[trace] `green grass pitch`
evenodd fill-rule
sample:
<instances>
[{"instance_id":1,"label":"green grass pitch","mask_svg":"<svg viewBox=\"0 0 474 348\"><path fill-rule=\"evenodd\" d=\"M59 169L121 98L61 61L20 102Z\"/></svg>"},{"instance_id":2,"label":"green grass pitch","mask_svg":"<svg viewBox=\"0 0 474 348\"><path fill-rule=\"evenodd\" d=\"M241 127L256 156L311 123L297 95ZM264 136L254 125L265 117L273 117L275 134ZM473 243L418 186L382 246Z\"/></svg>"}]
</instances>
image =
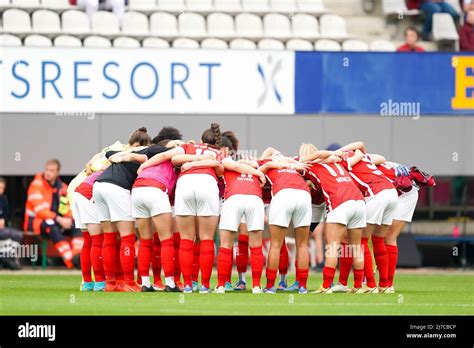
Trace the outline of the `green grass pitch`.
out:
<instances>
[{"instance_id":1,"label":"green grass pitch","mask_svg":"<svg viewBox=\"0 0 474 348\"><path fill-rule=\"evenodd\" d=\"M79 291L80 276L62 275L16 275L6 274L0 275L0 314L5 315L474 315L474 290L473 275L457 274L453 275L397 274L396 285L397 294L311 294L303 295L283 293L274 295L264 294L255 295L248 292L243 293L209 294L146 293L83 293ZM309 289L315 289L321 284L321 275L310 274Z\"/></svg>"}]
</instances>

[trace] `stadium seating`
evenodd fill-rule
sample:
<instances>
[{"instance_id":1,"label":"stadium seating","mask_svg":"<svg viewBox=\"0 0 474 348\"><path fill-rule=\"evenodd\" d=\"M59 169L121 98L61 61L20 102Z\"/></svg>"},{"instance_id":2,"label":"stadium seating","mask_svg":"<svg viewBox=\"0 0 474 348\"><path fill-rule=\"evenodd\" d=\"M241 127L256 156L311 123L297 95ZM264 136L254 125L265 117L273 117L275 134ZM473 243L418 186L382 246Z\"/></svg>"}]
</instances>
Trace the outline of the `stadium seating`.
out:
<instances>
[{"instance_id":1,"label":"stadium seating","mask_svg":"<svg viewBox=\"0 0 474 348\"><path fill-rule=\"evenodd\" d=\"M202 38L207 35L205 18L201 15L196 13L186 13L179 14L178 20L179 28L180 35L188 37L197 38Z\"/></svg>"},{"instance_id":2,"label":"stadium seating","mask_svg":"<svg viewBox=\"0 0 474 348\"><path fill-rule=\"evenodd\" d=\"M18 9L12 8L7 10L3 12L3 31L7 32L16 33L27 33L31 32L31 20L29 14L25 11Z\"/></svg>"},{"instance_id":3,"label":"stadium seating","mask_svg":"<svg viewBox=\"0 0 474 348\"><path fill-rule=\"evenodd\" d=\"M455 23L451 15L447 13L435 13L433 16L433 38L435 41L450 40L456 41L459 40L459 36L457 32Z\"/></svg>"},{"instance_id":4,"label":"stadium seating","mask_svg":"<svg viewBox=\"0 0 474 348\"><path fill-rule=\"evenodd\" d=\"M233 49L248 50L257 49L257 47L256 43L250 40L246 39L233 39L229 44L229 48Z\"/></svg>"},{"instance_id":5,"label":"stadium seating","mask_svg":"<svg viewBox=\"0 0 474 348\"><path fill-rule=\"evenodd\" d=\"M24 44L25 46L36 47L51 47L53 44L50 38L49 38L45 36L36 34L31 34L33 35L28 35L24 40Z\"/></svg>"},{"instance_id":6,"label":"stadium seating","mask_svg":"<svg viewBox=\"0 0 474 348\"><path fill-rule=\"evenodd\" d=\"M173 48L188 49L195 49L200 47L199 44L199 42L193 39L187 38L178 38L173 41L172 46Z\"/></svg>"},{"instance_id":7,"label":"stadium seating","mask_svg":"<svg viewBox=\"0 0 474 348\"><path fill-rule=\"evenodd\" d=\"M83 34L90 33L90 24L89 17L82 11L73 10L69 10L64 12L61 16L62 22L62 30L67 33L74 34Z\"/></svg>"},{"instance_id":8,"label":"stadium seating","mask_svg":"<svg viewBox=\"0 0 474 348\"><path fill-rule=\"evenodd\" d=\"M166 38L173 38L179 36L178 28L178 24L177 20L175 16L171 14L163 12L155 12L150 17L150 33L153 35L160 36Z\"/></svg>"},{"instance_id":9,"label":"stadium seating","mask_svg":"<svg viewBox=\"0 0 474 348\"><path fill-rule=\"evenodd\" d=\"M36 10L32 15L32 31L38 33L57 33L61 32L61 26L60 19L59 15L55 12L47 10Z\"/></svg>"},{"instance_id":10,"label":"stadium seating","mask_svg":"<svg viewBox=\"0 0 474 348\"><path fill-rule=\"evenodd\" d=\"M224 13L213 13L207 16L207 27L208 35L215 37L222 38L230 38L235 36L235 32L234 23L232 16Z\"/></svg>"},{"instance_id":11,"label":"stadium seating","mask_svg":"<svg viewBox=\"0 0 474 348\"><path fill-rule=\"evenodd\" d=\"M259 40L258 45L257 45L259 49L270 50L284 50L285 48L285 46L281 41L273 39L267 38Z\"/></svg>"},{"instance_id":12,"label":"stadium seating","mask_svg":"<svg viewBox=\"0 0 474 348\"><path fill-rule=\"evenodd\" d=\"M314 49L312 43L309 41L302 39L291 39L286 42L286 49L294 51L311 51Z\"/></svg>"},{"instance_id":13,"label":"stadium seating","mask_svg":"<svg viewBox=\"0 0 474 348\"><path fill-rule=\"evenodd\" d=\"M22 41L16 36L8 34L0 34L0 46L22 46Z\"/></svg>"},{"instance_id":14,"label":"stadium seating","mask_svg":"<svg viewBox=\"0 0 474 348\"><path fill-rule=\"evenodd\" d=\"M268 0L241 0L242 2L242 7L244 11L248 12L261 13L265 13L269 12L270 8L269 5Z\"/></svg>"},{"instance_id":15,"label":"stadium seating","mask_svg":"<svg viewBox=\"0 0 474 348\"><path fill-rule=\"evenodd\" d=\"M151 37L147 37L149 38L145 38L142 43L142 47L147 48L159 48L157 49L169 48L170 46L169 42L161 38Z\"/></svg>"},{"instance_id":16,"label":"stadium seating","mask_svg":"<svg viewBox=\"0 0 474 348\"><path fill-rule=\"evenodd\" d=\"M292 13L296 11L297 9L296 0L270 0L270 8L272 11L281 12Z\"/></svg>"},{"instance_id":17,"label":"stadium seating","mask_svg":"<svg viewBox=\"0 0 474 348\"><path fill-rule=\"evenodd\" d=\"M106 11L99 11L94 13L91 20L91 29L94 34L109 35L120 34L119 22L117 18L113 13Z\"/></svg>"},{"instance_id":18,"label":"stadium seating","mask_svg":"<svg viewBox=\"0 0 474 348\"><path fill-rule=\"evenodd\" d=\"M107 11L97 11L90 19L84 10L69 4L69 0L0 0L0 11L2 18L0 29L2 33L17 36L21 41L27 34L39 34L49 37L53 42L57 36L73 36L80 40L90 35L103 37L111 42L116 38L121 36L133 38L142 43L146 38L148 47L166 47L163 38L171 47L173 40L180 38L190 38L198 41L199 47L211 47L215 44L223 49L222 39L229 48L241 45L241 49L267 47L268 40L258 44L263 39L274 39L282 41L269 47L285 47L289 50L309 50L309 45L323 49L337 50L351 45L351 41L347 44L342 44L349 39L354 39L368 43L371 51L393 52L403 38L403 29L413 23L401 20L392 21L389 27L386 21L390 16L402 14L407 16L419 14L419 10L408 10L404 0L381 0L381 6L377 6L375 12L368 14L363 11L362 0L160 0L129 0L127 9L120 24L114 13ZM433 21L433 42L419 42L421 46L431 51L436 50L446 41L458 42L459 38L452 18L442 14L435 14ZM462 10L457 0L447 0L460 14ZM79 47L77 40L69 41L72 47ZM318 44L316 39L326 39ZM12 42L10 38L3 43ZM333 41L337 41L340 45L335 45ZM249 40L255 43L250 45ZM62 37L58 42L63 42Z\"/></svg>"},{"instance_id":19,"label":"stadium seating","mask_svg":"<svg viewBox=\"0 0 474 348\"><path fill-rule=\"evenodd\" d=\"M227 49L228 47L228 45L224 40L215 38L207 38L202 41L200 47L206 49Z\"/></svg>"},{"instance_id":20,"label":"stadium seating","mask_svg":"<svg viewBox=\"0 0 474 348\"><path fill-rule=\"evenodd\" d=\"M140 42L136 39L131 37L118 37L113 40L113 47L120 48L137 48L141 47L141 46Z\"/></svg>"},{"instance_id":21,"label":"stadium seating","mask_svg":"<svg viewBox=\"0 0 474 348\"><path fill-rule=\"evenodd\" d=\"M84 47L95 48L107 48L112 47L112 45L109 39L100 36L96 36L94 35L92 36L88 36L88 37L84 39L83 45Z\"/></svg>"},{"instance_id":22,"label":"stadium seating","mask_svg":"<svg viewBox=\"0 0 474 348\"><path fill-rule=\"evenodd\" d=\"M385 40L381 39L382 40L374 40L374 41L370 43L369 47L371 51L386 52L392 52L396 51L396 48L394 44L390 41Z\"/></svg>"},{"instance_id":23,"label":"stadium seating","mask_svg":"<svg viewBox=\"0 0 474 348\"><path fill-rule=\"evenodd\" d=\"M285 39L292 37L290 22L287 16L280 14L273 13L265 15L263 19L264 31L265 36L274 38Z\"/></svg>"},{"instance_id":24,"label":"stadium seating","mask_svg":"<svg viewBox=\"0 0 474 348\"><path fill-rule=\"evenodd\" d=\"M338 40L342 40L343 39L348 38L348 35L344 18L340 16L333 14L326 14L320 17L320 32L322 37Z\"/></svg>"},{"instance_id":25,"label":"stadium seating","mask_svg":"<svg viewBox=\"0 0 474 348\"><path fill-rule=\"evenodd\" d=\"M314 39L319 37L319 28L317 19L313 16L306 14L296 14L292 20L292 30L293 36L300 38L309 39Z\"/></svg>"},{"instance_id":26,"label":"stadium seating","mask_svg":"<svg viewBox=\"0 0 474 348\"><path fill-rule=\"evenodd\" d=\"M148 18L145 14L138 12L133 11L129 11L124 14L122 26L122 33L128 35L149 35L149 25Z\"/></svg>"},{"instance_id":27,"label":"stadium seating","mask_svg":"<svg viewBox=\"0 0 474 348\"><path fill-rule=\"evenodd\" d=\"M81 40L76 37L68 35L59 35L61 36L57 36L54 40L54 46L57 47L82 47L82 43Z\"/></svg>"},{"instance_id":28,"label":"stadium seating","mask_svg":"<svg viewBox=\"0 0 474 348\"><path fill-rule=\"evenodd\" d=\"M360 52L369 51L369 46L364 42L360 40L352 39L343 42L342 46L342 50L345 51Z\"/></svg>"},{"instance_id":29,"label":"stadium seating","mask_svg":"<svg viewBox=\"0 0 474 348\"><path fill-rule=\"evenodd\" d=\"M341 45L336 41L327 39L322 39L315 42L315 50L318 51L333 51L338 52L336 51L341 51L342 49Z\"/></svg>"},{"instance_id":30,"label":"stadium seating","mask_svg":"<svg viewBox=\"0 0 474 348\"><path fill-rule=\"evenodd\" d=\"M246 13L240 13L235 18L235 22L236 32L238 36L249 38L259 38L263 36L263 28L262 21L260 17L254 14Z\"/></svg>"}]
</instances>

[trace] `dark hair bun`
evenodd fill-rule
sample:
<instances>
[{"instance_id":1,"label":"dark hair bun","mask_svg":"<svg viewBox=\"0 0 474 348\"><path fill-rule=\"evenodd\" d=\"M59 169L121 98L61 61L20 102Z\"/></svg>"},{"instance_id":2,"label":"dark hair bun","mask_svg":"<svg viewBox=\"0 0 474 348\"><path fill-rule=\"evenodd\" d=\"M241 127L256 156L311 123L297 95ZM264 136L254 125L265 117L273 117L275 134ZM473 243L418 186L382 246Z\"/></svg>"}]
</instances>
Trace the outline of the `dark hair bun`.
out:
<instances>
[{"instance_id":1,"label":"dark hair bun","mask_svg":"<svg viewBox=\"0 0 474 348\"><path fill-rule=\"evenodd\" d=\"M147 128L145 127L141 127L137 130L139 131L147 133Z\"/></svg>"}]
</instances>

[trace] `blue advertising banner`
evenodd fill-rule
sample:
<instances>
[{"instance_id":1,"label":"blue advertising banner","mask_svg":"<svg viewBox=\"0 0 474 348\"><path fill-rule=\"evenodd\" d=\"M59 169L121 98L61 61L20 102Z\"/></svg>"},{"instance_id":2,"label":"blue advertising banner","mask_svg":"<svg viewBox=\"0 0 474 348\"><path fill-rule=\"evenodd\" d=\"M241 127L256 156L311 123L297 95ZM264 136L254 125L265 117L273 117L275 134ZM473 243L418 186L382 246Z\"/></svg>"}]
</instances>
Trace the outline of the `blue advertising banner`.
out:
<instances>
[{"instance_id":1,"label":"blue advertising banner","mask_svg":"<svg viewBox=\"0 0 474 348\"><path fill-rule=\"evenodd\" d=\"M336 53L314 52L297 52L295 59L295 112L299 114L322 113L366 113L390 116L447 115L474 115L474 55L439 53L368 53L344 52Z\"/></svg>"}]
</instances>

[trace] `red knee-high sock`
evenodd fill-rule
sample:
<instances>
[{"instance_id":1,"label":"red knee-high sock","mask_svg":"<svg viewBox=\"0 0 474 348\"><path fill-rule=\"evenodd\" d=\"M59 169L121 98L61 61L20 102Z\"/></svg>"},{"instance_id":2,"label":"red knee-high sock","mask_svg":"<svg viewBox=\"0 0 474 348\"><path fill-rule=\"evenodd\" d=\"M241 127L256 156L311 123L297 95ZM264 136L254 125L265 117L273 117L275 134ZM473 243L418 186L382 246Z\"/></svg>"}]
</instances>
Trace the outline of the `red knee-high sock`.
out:
<instances>
[{"instance_id":1,"label":"red knee-high sock","mask_svg":"<svg viewBox=\"0 0 474 348\"><path fill-rule=\"evenodd\" d=\"M180 242L180 236L179 232L175 232L174 234L173 232L174 250L174 279L175 283L177 283L181 281L181 268L179 256Z\"/></svg>"},{"instance_id":2,"label":"red knee-high sock","mask_svg":"<svg viewBox=\"0 0 474 348\"><path fill-rule=\"evenodd\" d=\"M91 267L92 269L91 257L90 252L91 254L92 240L89 232L84 231L86 232L83 232L83 242L82 249L80 253L80 259L82 275L84 282L92 282L92 278Z\"/></svg>"},{"instance_id":3,"label":"red knee-high sock","mask_svg":"<svg viewBox=\"0 0 474 348\"><path fill-rule=\"evenodd\" d=\"M159 279L161 282L161 272L162 264L161 247L162 249L161 243L159 239L158 233L154 233L153 235L152 256L152 267L154 279L155 284Z\"/></svg>"},{"instance_id":4,"label":"red knee-high sock","mask_svg":"<svg viewBox=\"0 0 474 348\"><path fill-rule=\"evenodd\" d=\"M121 241L122 240L118 239L117 240L115 244L115 280L122 281L124 280L124 275L121 260L120 254L121 252ZM119 233L116 233L117 238L120 238L119 237Z\"/></svg>"},{"instance_id":5,"label":"red knee-high sock","mask_svg":"<svg viewBox=\"0 0 474 348\"><path fill-rule=\"evenodd\" d=\"M250 247L250 261L252 273L252 287L257 287L255 286L261 287L261 279L264 263L265 262L263 253L262 249L262 245L258 247Z\"/></svg>"},{"instance_id":6,"label":"red knee-high sock","mask_svg":"<svg viewBox=\"0 0 474 348\"><path fill-rule=\"evenodd\" d=\"M388 269L388 257L384 239L383 237L372 236L372 242L374 250L374 255L379 275L379 287L387 287Z\"/></svg>"},{"instance_id":7,"label":"red knee-high sock","mask_svg":"<svg viewBox=\"0 0 474 348\"><path fill-rule=\"evenodd\" d=\"M224 286L226 282L230 279L231 275L232 267L232 249L228 248L220 247L218 253L217 261L218 277L218 282L217 287Z\"/></svg>"},{"instance_id":8,"label":"red knee-high sock","mask_svg":"<svg viewBox=\"0 0 474 348\"><path fill-rule=\"evenodd\" d=\"M124 275L124 280L127 282L133 282L135 277L134 276L135 251L134 243L136 238L135 234L131 234L121 238L120 259Z\"/></svg>"},{"instance_id":9,"label":"red knee-high sock","mask_svg":"<svg viewBox=\"0 0 474 348\"><path fill-rule=\"evenodd\" d=\"M349 275L351 270L353 261L352 256L349 250L349 247L347 243L343 242L342 244L341 242L341 254L339 258L339 280L338 280L342 285L347 286L348 280Z\"/></svg>"},{"instance_id":10,"label":"red knee-high sock","mask_svg":"<svg viewBox=\"0 0 474 348\"><path fill-rule=\"evenodd\" d=\"M208 288L210 287L210 279L211 277L215 254L214 245L214 240L203 240L200 242L201 246L199 261L201 270L201 276L202 284ZM230 254L230 255L232 259L232 254ZM230 263L231 265L231 260Z\"/></svg>"},{"instance_id":11,"label":"red knee-high sock","mask_svg":"<svg viewBox=\"0 0 474 348\"><path fill-rule=\"evenodd\" d=\"M249 240L249 235L239 234L238 237L238 251L236 257L236 264L238 273L244 273L246 272L249 259L249 246L248 244Z\"/></svg>"},{"instance_id":12,"label":"red knee-high sock","mask_svg":"<svg viewBox=\"0 0 474 348\"><path fill-rule=\"evenodd\" d=\"M307 287L307 281L309 273L309 269L308 268L306 269L296 269L296 279L298 279L299 285L305 288Z\"/></svg>"},{"instance_id":13,"label":"red knee-high sock","mask_svg":"<svg viewBox=\"0 0 474 348\"><path fill-rule=\"evenodd\" d=\"M386 245L386 248L388 256L388 269L387 286L393 286L394 274L395 274L398 257L398 249L397 245Z\"/></svg>"},{"instance_id":14,"label":"red knee-high sock","mask_svg":"<svg viewBox=\"0 0 474 348\"><path fill-rule=\"evenodd\" d=\"M277 270L275 269L271 269L267 268L266 271L266 275L267 281L266 288L270 288L274 287L277 273Z\"/></svg>"},{"instance_id":15,"label":"red knee-high sock","mask_svg":"<svg viewBox=\"0 0 474 348\"><path fill-rule=\"evenodd\" d=\"M379 286L383 288L387 286L388 270L388 257L387 250L385 247L385 238L383 237L372 236L372 244L374 248L375 263L377 264L377 268L379 272Z\"/></svg>"},{"instance_id":16,"label":"red knee-high sock","mask_svg":"<svg viewBox=\"0 0 474 348\"><path fill-rule=\"evenodd\" d=\"M201 245L200 241L198 242L194 242L193 249L193 266L192 279L194 282L198 282L198 278L201 265L200 264L200 259Z\"/></svg>"},{"instance_id":17,"label":"red knee-high sock","mask_svg":"<svg viewBox=\"0 0 474 348\"><path fill-rule=\"evenodd\" d=\"M161 256L164 275L166 278L175 276L174 275L174 256L175 258L174 242L173 237L171 237L162 241L161 242Z\"/></svg>"},{"instance_id":18,"label":"red knee-high sock","mask_svg":"<svg viewBox=\"0 0 474 348\"><path fill-rule=\"evenodd\" d=\"M279 267L278 270L280 275L285 275L288 273L289 261L288 249L285 242L284 241L280 251Z\"/></svg>"},{"instance_id":19,"label":"red knee-high sock","mask_svg":"<svg viewBox=\"0 0 474 348\"><path fill-rule=\"evenodd\" d=\"M359 288L363 285L362 284L364 273L364 269L354 269L354 288Z\"/></svg>"},{"instance_id":20,"label":"red knee-high sock","mask_svg":"<svg viewBox=\"0 0 474 348\"><path fill-rule=\"evenodd\" d=\"M364 253L364 275L367 281L367 286L372 288L376 286L373 268L372 257L368 243L368 238L363 237L361 241L361 243Z\"/></svg>"},{"instance_id":21,"label":"red knee-high sock","mask_svg":"<svg viewBox=\"0 0 474 348\"><path fill-rule=\"evenodd\" d=\"M114 232L105 232L103 235L102 255L103 265L105 276L107 281L114 281L116 278L116 273L115 269L116 263L116 253L117 237L118 233Z\"/></svg>"},{"instance_id":22,"label":"red knee-high sock","mask_svg":"<svg viewBox=\"0 0 474 348\"><path fill-rule=\"evenodd\" d=\"M152 256L153 239L144 239L140 238L140 243L137 256L138 262L138 274L139 278L144 277L149 277L149 272Z\"/></svg>"},{"instance_id":23,"label":"red knee-high sock","mask_svg":"<svg viewBox=\"0 0 474 348\"><path fill-rule=\"evenodd\" d=\"M104 238L103 233L99 235L92 235L91 238L91 258L92 267L94 272L94 277L96 282L101 282L105 280L102 255L102 247Z\"/></svg>"},{"instance_id":24,"label":"red knee-high sock","mask_svg":"<svg viewBox=\"0 0 474 348\"><path fill-rule=\"evenodd\" d=\"M323 269L323 287L325 288L329 288L333 282L336 269L334 268L329 267L325 266Z\"/></svg>"},{"instance_id":25,"label":"red knee-high sock","mask_svg":"<svg viewBox=\"0 0 474 348\"><path fill-rule=\"evenodd\" d=\"M185 239L181 239L180 242L179 255L181 271L182 271L184 283L185 287L187 285L192 286L193 261L193 252L194 244L192 240Z\"/></svg>"}]
</instances>

